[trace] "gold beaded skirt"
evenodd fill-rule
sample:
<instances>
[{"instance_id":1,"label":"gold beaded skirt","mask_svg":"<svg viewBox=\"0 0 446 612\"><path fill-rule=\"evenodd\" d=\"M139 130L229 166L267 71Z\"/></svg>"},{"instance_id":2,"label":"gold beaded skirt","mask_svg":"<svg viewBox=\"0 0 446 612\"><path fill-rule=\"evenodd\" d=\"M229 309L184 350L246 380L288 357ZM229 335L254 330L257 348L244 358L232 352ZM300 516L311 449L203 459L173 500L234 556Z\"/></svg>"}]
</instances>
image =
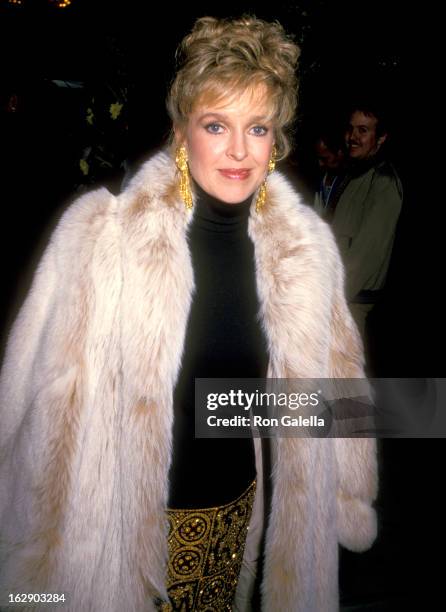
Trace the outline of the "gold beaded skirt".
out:
<instances>
[{"instance_id":1,"label":"gold beaded skirt","mask_svg":"<svg viewBox=\"0 0 446 612\"><path fill-rule=\"evenodd\" d=\"M214 508L180 510L174 509L167 510L170 527L168 541L169 556L167 586L170 603L163 603L160 608L162 612L231 612L242 561L247 533L255 495L256 483L255 479L245 492L236 500L228 504Z\"/></svg>"}]
</instances>

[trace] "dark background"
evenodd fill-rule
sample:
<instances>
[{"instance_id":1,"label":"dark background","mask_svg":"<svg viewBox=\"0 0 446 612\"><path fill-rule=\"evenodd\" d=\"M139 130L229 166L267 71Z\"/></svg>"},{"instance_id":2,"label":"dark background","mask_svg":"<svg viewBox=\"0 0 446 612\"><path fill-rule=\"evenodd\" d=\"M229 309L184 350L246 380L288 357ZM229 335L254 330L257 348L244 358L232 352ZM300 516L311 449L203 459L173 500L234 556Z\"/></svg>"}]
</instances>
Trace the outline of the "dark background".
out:
<instances>
[{"instance_id":1,"label":"dark background","mask_svg":"<svg viewBox=\"0 0 446 612\"><path fill-rule=\"evenodd\" d=\"M114 3L75 0L65 9L47 0L23 0L20 5L0 1L0 63L2 211L2 283L1 318L4 336L29 286L33 268L60 213L76 195L100 182L117 192L124 173L115 160L125 159L131 169L167 139L170 127L165 109L165 97L175 66L175 48L199 15L238 16L246 11L266 20L279 20L301 45L299 112L295 135L296 147L284 168L309 201L316 174L311 138L322 120L346 106L348 100L362 92L380 95L387 103L392 121L390 152L404 184L405 196L385 297L370 322L370 360L375 376L424 378L442 376L441 343L441 256L440 223L438 214L441 176L432 172L432 150L426 141L442 114L431 92L433 79L432 25L436 18L429 3L313 0L261 3L235 2L189 2L180 4L139 2ZM393 440L380 440L381 489L378 504L381 527L378 541L372 550L359 556L344 552L341 559L342 601L347 610L438 610L441 605L443 588L441 555L445 543L444 502L441 494L445 446L443 440ZM84 118L92 96L100 116L101 103L106 147L112 159L111 169L93 169L89 177L83 176L78 164L84 150L95 139ZM107 114L111 88L124 93L125 102L119 121L111 122ZM17 112L6 112L11 93L17 94ZM65 87L54 85L53 80L65 81Z\"/></svg>"}]
</instances>

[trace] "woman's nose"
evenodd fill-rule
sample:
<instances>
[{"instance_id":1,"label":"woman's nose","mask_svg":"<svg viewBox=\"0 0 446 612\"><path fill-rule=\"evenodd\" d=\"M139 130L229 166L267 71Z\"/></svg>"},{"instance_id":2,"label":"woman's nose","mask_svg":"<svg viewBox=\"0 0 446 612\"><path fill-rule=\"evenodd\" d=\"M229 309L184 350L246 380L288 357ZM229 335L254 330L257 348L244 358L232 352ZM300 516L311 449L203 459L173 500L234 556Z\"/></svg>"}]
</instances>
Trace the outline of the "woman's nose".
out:
<instances>
[{"instance_id":1,"label":"woman's nose","mask_svg":"<svg viewBox=\"0 0 446 612\"><path fill-rule=\"evenodd\" d=\"M231 158L237 161L242 161L247 155L247 149L245 140L244 135L233 134L231 138L228 146L227 155Z\"/></svg>"}]
</instances>

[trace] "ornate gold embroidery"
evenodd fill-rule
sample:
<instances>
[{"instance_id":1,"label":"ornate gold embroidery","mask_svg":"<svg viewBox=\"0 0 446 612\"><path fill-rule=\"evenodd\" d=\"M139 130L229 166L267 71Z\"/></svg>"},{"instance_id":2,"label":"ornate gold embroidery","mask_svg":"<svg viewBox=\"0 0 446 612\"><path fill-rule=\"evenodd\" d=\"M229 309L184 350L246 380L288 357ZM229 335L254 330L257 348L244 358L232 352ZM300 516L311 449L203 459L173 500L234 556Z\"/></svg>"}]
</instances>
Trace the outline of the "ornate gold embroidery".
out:
<instances>
[{"instance_id":1,"label":"ornate gold embroidery","mask_svg":"<svg viewBox=\"0 0 446 612\"><path fill-rule=\"evenodd\" d=\"M167 585L170 601L161 605L162 612L222 612L231 611L244 551L246 536L251 515L256 485L255 480L246 491L235 501L223 506L213 508L186 510L167 510L170 529L168 538L169 556Z\"/></svg>"}]
</instances>

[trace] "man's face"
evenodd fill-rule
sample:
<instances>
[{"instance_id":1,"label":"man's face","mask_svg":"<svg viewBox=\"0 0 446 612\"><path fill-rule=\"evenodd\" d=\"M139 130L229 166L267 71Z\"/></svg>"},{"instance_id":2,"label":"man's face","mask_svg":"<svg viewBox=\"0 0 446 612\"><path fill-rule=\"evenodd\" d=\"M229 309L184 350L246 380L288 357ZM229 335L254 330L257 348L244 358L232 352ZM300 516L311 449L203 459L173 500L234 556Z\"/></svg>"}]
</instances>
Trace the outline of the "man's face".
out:
<instances>
[{"instance_id":1,"label":"man's face","mask_svg":"<svg viewBox=\"0 0 446 612\"><path fill-rule=\"evenodd\" d=\"M338 169L342 164L344 156L342 150L334 152L328 148L324 141L321 139L316 142L315 149L319 165L321 169L329 171L333 171Z\"/></svg>"},{"instance_id":2,"label":"man's face","mask_svg":"<svg viewBox=\"0 0 446 612\"><path fill-rule=\"evenodd\" d=\"M365 160L375 155L387 137L386 133L377 138L376 127L378 122L376 117L367 115L360 111L355 111L351 116L349 124L345 136L345 140L348 152L351 159L360 160Z\"/></svg>"}]
</instances>

